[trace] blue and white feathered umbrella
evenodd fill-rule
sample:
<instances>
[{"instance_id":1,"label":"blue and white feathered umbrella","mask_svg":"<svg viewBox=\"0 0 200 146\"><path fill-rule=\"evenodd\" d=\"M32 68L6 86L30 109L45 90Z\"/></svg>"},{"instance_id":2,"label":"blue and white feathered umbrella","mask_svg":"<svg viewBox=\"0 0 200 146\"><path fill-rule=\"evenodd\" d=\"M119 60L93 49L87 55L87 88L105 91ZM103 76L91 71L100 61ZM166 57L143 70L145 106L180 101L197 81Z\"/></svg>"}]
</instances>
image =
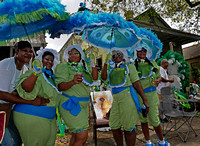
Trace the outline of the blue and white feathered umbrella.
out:
<instances>
[{"instance_id":1,"label":"blue and white feathered umbrella","mask_svg":"<svg viewBox=\"0 0 200 146\"><path fill-rule=\"evenodd\" d=\"M110 13L100 12L82 11L84 12L79 12L72 15L68 21L70 21L71 22L64 26L68 28L71 27L71 32L74 33L80 33L84 30L83 39L83 40L99 48L108 49L126 49L130 48L134 46L139 42L141 38L139 37L138 36L139 28L131 22L128 22L118 14L114 13L112 14ZM69 28L66 32L65 29L60 29L61 33L65 32L66 33L70 33L68 32ZM56 33L52 34L52 36L56 36ZM58 30L57 32L58 36L60 35ZM70 25L71 23L71 26L67 26Z\"/></svg>"},{"instance_id":2,"label":"blue and white feathered umbrella","mask_svg":"<svg viewBox=\"0 0 200 146\"><path fill-rule=\"evenodd\" d=\"M118 14L114 13L113 14L109 13L93 11L89 11L85 10L87 11L78 12L70 16L68 20L60 22L56 25L57 26L53 28L48 32L51 34L51 38L60 37L61 34L77 33L79 34L84 31L85 31L83 39L84 40L89 43L97 47L104 48L113 48L115 45L116 47L114 48L118 48L115 44L122 45L120 48L122 48L133 47L140 39L137 35L138 31L138 27L131 23L125 22L127 21ZM102 33L103 28L108 31L108 32L112 38L112 44L110 41L108 36L108 40L105 39L105 36L101 43L94 40L97 36L94 38L93 36L97 34L94 33ZM115 38L121 38L121 40L115 41L113 41L117 39ZM121 36L116 32L122 32ZM92 40L90 38L89 34L92 34ZM132 28L130 30L129 28L131 24ZM131 38L135 38L132 41ZM113 32L112 37L111 35Z\"/></svg>"},{"instance_id":3,"label":"blue and white feathered umbrella","mask_svg":"<svg viewBox=\"0 0 200 146\"><path fill-rule=\"evenodd\" d=\"M140 41L140 37L138 37L134 30L129 28L121 28L114 26L102 26L98 27L94 27L92 30L91 28L87 29L84 30L83 39L85 41L91 44L96 47L104 49L109 49L107 50L113 49L117 50L124 49L128 49L133 47L139 43Z\"/></svg>"},{"instance_id":4,"label":"blue and white feathered umbrella","mask_svg":"<svg viewBox=\"0 0 200 146\"><path fill-rule=\"evenodd\" d=\"M143 48L147 49L147 58L150 60L154 60L160 57L160 54L162 51L163 44L162 43L158 38L156 34L155 34L150 30L148 30L144 28L139 28L139 32L140 36L142 39L139 44L132 48L128 50L128 52L129 56L135 60L137 57L137 52L135 51L140 50Z\"/></svg>"},{"instance_id":5,"label":"blue and white feathered umbrella","mask_svg":"<svg viewBox=\"0 0 200 146\"><path fill-rule=\"evenodd\" d=\"M28 37L33 34L46 30L47 30L54 26L59 21L65 20L69 18L65 12L65 6L60 3L60 1L56 0L6 0L0 3L0 44L3 45L9 40L17 38Z\"/></svg>"},{"instance_id":6,"label":"blue and white feathered umbrella","mask_svg":"<svg viewBox=\"0 0 200 146\"><path fill-rule=\"evenodd\" d=\"M48 14L57 19L58 20L65 20L66 18L65 10L65 6L61 4L59 0L6 0L1 2L0 3L0 23L13 23L11 24L20 23L28 23L36 21L43 19L43 16Z\"/></svg>"}]
</instances>

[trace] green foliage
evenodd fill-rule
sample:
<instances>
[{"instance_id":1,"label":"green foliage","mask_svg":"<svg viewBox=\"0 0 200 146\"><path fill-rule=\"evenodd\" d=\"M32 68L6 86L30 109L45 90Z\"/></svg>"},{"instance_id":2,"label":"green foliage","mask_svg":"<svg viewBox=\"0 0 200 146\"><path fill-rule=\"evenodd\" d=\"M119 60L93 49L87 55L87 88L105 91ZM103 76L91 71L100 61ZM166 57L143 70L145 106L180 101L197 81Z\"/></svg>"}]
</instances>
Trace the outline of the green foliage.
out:
<instances>
[{"instance_id":1,"label":"green foliage","mask_svg":"<svg viewBox=\"0 0 200 146\"><path fill-rule=\"evenodd\" d=\"M194 67L194 69L193 67L191 71L193 78L194 76L194 81L197 81L195 82L200 83L200 68Z\"/></svg>"},{"instance_id":2,"label":"green foliage","mask_svg":"<svg viewBox=\"0 0 200 146\"><path fill-rule=\"evenodd\" d=\"M126 18L127 19L131 19L132 18L134 14L133 10L125 10L125 14L124 14Z\"/></svg>"},{"instance_id":3,"label":"green foliage","mask_svg":"<svg viewBox=\"0 0 200 146\"><path fill-rule=\"evenodd\" d=\"M185 0L134 0L87 0L85 1L91 5L92 5L92 9L97 10L108 12L118 12L122 15L128 19L133 18L137 16L145 11L150 8L153 7L158 14L163 18L169 19L168 18L172 19L171 25L172 23L174 27L179 27L180 30L184 30L188 32L192 32L199 33L200 29L199 20L200 11L199 10L199 5L196 6L192 8L189 5ZM192 4L193 3L197 2L200 0L193 0Z\"/></svg>"},{"instance_id":4,"label":"green foliage","mask_svg":"<svg viewBox=\"0 0 200 146\"><path fill-rule=\"evenodd\" d=\"M182 92L175 91L174 94L175 94L175 98L179 100L180 100L179 103L183 105L182 106L186 108L186 109L190 109L191 107L191 105L187 102L188 103L183 102L180 101L182 100L187 100L187 99L184 93Z\"/></svg>"}]
</instances>

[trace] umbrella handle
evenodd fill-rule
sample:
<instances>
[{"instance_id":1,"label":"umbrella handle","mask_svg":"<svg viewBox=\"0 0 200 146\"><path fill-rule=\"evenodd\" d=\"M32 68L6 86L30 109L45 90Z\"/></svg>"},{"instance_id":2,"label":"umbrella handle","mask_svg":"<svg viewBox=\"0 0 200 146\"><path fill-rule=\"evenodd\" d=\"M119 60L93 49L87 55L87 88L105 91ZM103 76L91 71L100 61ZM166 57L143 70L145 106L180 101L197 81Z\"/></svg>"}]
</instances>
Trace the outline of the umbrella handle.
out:
<instances>
[{"instance_id":1,"label":"umbrella handle","mask_svg":"<svg viewBox=\"0 0 200 146\"><path fill-rule=\"evenodd\" d=\"M112 41L114 30L113 32L114 28L112 28L111 37L110 49L111 51L112 45L111 47L112 43Z\"/></svg>"},{"instance_id":2,"label":"umbrella handle","mask_svg":"<svg viewBox=\"0 0 200 146\"><path fill-rule=\"evenodd\" d=\"M32 69L32 63L33 59L32 56L29 62L29 69Z\"/></svg>"},{"instance_id":3,"label":"umbrella handle","mask_svg":"<svg viewBox=\"0 0 200 146\"><path fill-rule=\"evenodd\" d=\"M36 55L36 54L34 50L33 46L31 42L31 40L29 36L26 28L23 22L23 26L26 33L29 41L31 45L31 48L34 54L35 57Z\"/></svg>"}]
</instances>

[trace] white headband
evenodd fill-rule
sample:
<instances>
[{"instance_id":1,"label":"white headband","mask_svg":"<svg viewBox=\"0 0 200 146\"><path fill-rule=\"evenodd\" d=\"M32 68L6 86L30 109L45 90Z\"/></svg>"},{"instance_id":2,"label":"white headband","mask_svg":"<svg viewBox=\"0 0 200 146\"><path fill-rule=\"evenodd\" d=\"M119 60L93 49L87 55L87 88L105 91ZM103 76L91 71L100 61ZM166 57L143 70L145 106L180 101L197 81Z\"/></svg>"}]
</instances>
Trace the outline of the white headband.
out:
<instances>
[{"instance_id":1,"label":"white headband","mask_svg":"<svg viewBox=\"0 0 200 146\"><path fill-rule=\"evenodd\" d=\"M149 60L152 55L152 50L151 49L147 49L145 48L147 51L146 56ZM141 48L136 48L134 51L134 60L138 58L137 55L137 51L141 51L143 49Z\"/></svg>"},{"instance_id":2,"label":"white headband","mask_svg":"<svg viewBox=\"0 0 200 146\"><path fill-rule=\"evenodd\" d=\"M60 56L56 50L47 48L42 48L41 46L40 50L39 50L35 53L37 53L37 57L36 55L35 59L39 59L42 63L42 57L45 52L51 52L54 56L54 64L52 68L52 70L54 70L56 66L56 65L60 63Z\"/></svg>"},{"instance_id":3,"label":"white headband","mask_svg":"<svg viewBox=\"0 0 200 146\"><path fill-rule=\"evenodd\" d=\"M126 50L124 49L119 49L121 50L115 49L115 51L121 51L123 53L123 57L127 63L128 63L130 59L128 58L128 54ZM113 52L113 51L112 49L111 53L112 51L111 55L114 55L112 54Z\"/></svg>"},{"instance_id":4,"label":"white headband","mask_svg":"<svg viewBox=\"0 0 200 146\"><path fill-rule=\"evenodd\" d=\"M68 52L72 50L73 48L77 50L78 50L81 55L81 60L85 60L85 56L83 51L81 47L79 47L81 46L76 44L74 45L69 46L67 49L65 49L64 53L63 58L67 63L68 61L69 56Z\"/></svg>"}]
</instances>

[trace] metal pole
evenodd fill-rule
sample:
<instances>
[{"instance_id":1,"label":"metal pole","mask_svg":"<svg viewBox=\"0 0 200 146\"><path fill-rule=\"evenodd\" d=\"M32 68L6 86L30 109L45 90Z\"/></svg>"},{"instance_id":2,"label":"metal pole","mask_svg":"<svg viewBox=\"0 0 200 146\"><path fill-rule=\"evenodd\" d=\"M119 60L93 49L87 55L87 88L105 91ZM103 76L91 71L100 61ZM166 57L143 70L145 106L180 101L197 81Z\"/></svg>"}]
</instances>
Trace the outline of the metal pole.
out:
<instances>
[{"instance_id":1,"label":"metal pole","mask_svg":"<svg viewBox=\"0 0 200 146\"><path fill-rule=\"evenodd\" d=\"M25 31L29 41L30 41L31 47L32 51L33 49L34 56L36 56L36 54L34 50L33 46L31 42L31 40L29 36L26 28L23 22L22 26L23 25Z\"/></svg>"}]
</instances>

